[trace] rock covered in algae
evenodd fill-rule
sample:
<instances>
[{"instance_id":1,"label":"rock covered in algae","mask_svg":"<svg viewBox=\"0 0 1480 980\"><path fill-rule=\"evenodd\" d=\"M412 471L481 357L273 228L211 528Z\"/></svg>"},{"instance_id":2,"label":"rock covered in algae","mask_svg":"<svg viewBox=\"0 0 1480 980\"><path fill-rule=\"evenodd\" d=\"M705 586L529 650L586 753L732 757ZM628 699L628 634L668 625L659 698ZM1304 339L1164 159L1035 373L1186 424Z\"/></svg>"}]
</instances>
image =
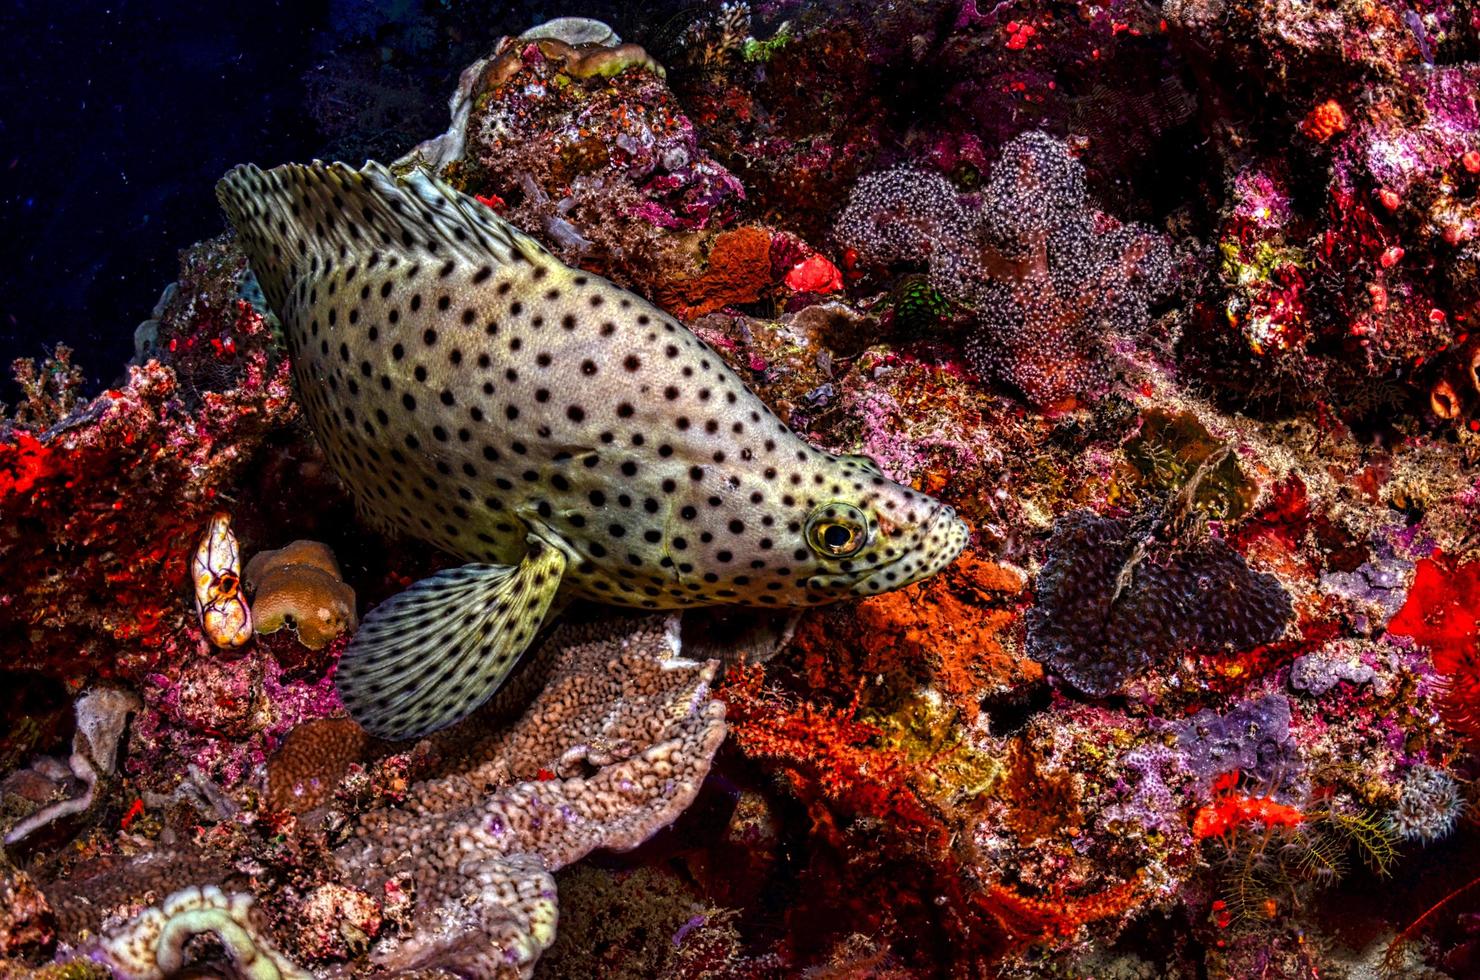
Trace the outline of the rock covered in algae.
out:
<instances>
[{"instance_id":1,"label":"rock covered in algae","mask_svg":"<svg viewBox=\"0 0 1480 980\"><path fill-rule=\"evenodd\" d=\"M350 837L320 864L292 854L309 843L290 822L288 848L264 851L239 836L224 834L214 843L181 845L81 866L43 889L57 903L60 934L70 943L94 933L99 948L133 976L163 976L182 965L186 941L196 932L214 932L240 967L269 962L288 976L300 960L347 956L381 971L449 969L481 976L529 976L540 954L554 939L558 902L552 873L597 849L630 850L673 821L693 800L725 735L724 707L708 695L717 665L681 658L675 623L648 618L560 628L534 655L526 679L479 716L440 737L438 771L406 789L404 804L368 811L341 831ZM284 935L251 914L253 904L275 910L293 898L272 885L278 873L316 876L320 889L294 912L295 928ZM381 934L382 909L409 889L415 893L415 907L392 936ZM511 725L489 727L489 718L516 705L533 687L541 690ZM341 753L321 747L326 766L342 767ZM138 913L141 896L172 896ZM122 926L110 925L110 912L132 909ZM314 768L306 754L294 774Z\"/></svg>"}]
</instances>

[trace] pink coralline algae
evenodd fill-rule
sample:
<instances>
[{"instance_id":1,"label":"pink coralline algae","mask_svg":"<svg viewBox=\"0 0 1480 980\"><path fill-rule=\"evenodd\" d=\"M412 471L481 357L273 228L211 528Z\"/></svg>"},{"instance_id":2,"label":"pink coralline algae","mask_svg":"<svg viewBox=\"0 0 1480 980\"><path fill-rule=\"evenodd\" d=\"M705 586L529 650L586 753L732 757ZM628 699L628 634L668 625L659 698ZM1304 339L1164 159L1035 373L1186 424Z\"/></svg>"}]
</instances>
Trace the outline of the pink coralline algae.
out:
<instances>
[{"instance_id":1,"label":"pink coralline algae","mask_svg":"<svg viewBox=\"0 0 1480 980\"><path fill-rule=\"evenodd\" d=\"M1342 296L1352 332L1379 366L1390 368L1394 363L1421 364L1467 330L1462 322L1480 297L1475 284L1480 265L1480 202L1476 174L1465 165L1466 154L1480 150L1480 110L1473 99L1480 74L1472 65L1435 69L1410 91L1386 92L1340 145L1332 164L1329 191L1335 221L1322 239L1322 254L1342 263L1367 262L1371 270L1363 294ZM1417 110L1399 111L1398 105L1415 103Z\"/></svg>"},{"instance_id":2,"label":"pink coralline algae","mask_svg":"<svg viewBox=\"0 0 1480 980\"><path fill-rule=\"evenodd\" d=\"M301 722L342 711L330 676L293 680L272 655L258 645L232 660L212 656L189 658L165 671L147 674L140 684L145 707L134 727L135 753L127 768L144 786L161 793L172 793L178 784L190 781L192 768L226 789L237 790L246 779L261 773L265 761L287 733Z\"/></svg>"},{"instance_id":3,"label":"pink coralline algae","mask_svg":"<svg viewBox=\"0 0 1480 980\"><path fill-rule=\"evenodd\" d=\"M1096 209L1086 196L1083 170L1064 143L1032 130L1007 143L976 203L968 203L944 176L909 168L887 171L861 180L837 225L836 238L868 261L886 265L927 263L933 286L973 311L973 326L963 350L979 373L1010 385L1038 407L1054 407L1097 398L1109 386L1116 343L1133 339L1149 322L1149 305L1168 291L1172 275L1171 251L1163 238L1146 228L1121 222Z\"/></svg>"}]
</instances>

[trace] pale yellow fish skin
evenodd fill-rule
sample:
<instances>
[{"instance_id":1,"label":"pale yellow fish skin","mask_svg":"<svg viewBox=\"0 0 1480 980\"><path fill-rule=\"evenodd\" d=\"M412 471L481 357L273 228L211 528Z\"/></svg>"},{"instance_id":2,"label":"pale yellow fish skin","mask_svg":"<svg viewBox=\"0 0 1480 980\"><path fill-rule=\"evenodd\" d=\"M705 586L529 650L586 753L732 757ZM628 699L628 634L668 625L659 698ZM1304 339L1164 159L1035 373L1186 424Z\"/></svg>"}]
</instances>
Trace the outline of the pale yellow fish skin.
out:
<instances>
[{"instance_id":1,"label":"pale yellow fish skin","mask_svg":"<svg viewBox=\"0 0 1480 980\"><path fill-rule=\"evenodd\" d=\"M955 558L967 542L968 529L948 505L884 478L869 460L820 452L793 433L702 340L666 312L599 276L566 266L476 202L421 174L400 183L382 169L316 165L237 169L222 182L221 196L288 335L298 391L331 465L367 515L381 525L424 539L469 562L517 564L531 534L567 555L563 594L647 609L722 604L800 606L889 591L933 575ZM394 215L358 207L363 196L406 194L410 204ZM418 221L451 232L419 239ZM305 241L301 270L292 252Z\"/></svg>"}]
</instances>

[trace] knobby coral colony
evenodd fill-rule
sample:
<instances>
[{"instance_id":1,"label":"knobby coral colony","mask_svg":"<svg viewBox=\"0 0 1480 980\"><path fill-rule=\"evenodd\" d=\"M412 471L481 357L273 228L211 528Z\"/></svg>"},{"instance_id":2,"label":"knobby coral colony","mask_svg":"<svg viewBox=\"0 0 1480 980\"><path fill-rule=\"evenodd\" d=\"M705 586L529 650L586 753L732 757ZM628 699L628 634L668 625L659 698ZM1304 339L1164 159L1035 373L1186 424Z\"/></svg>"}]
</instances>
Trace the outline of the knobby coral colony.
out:
<instances>
[{"instance_id":1,"label":"knobby coral colony","mask_svg":"<svg viewBox=\"0 0 1480 980\"><path fill-rule=\"evenodd\" d=\"M0 629L5 645L0 952L6 975L159 977L226 969L261 977L452 973L469 976L1470 976L1480 969L1472 799L1480 725L1480 383L1476 378L1480 199L1480 17L1458 4L925 3L721 6L620 37L605 24L566 18L498 42L461 76L448 131L386 166L236 170L221 191L236 232L186 249L122 380L88 398L66 349L15 367L21 396L0 430ZM573 600L637 607L627 620Z\"/></svg>"}]
</instances>

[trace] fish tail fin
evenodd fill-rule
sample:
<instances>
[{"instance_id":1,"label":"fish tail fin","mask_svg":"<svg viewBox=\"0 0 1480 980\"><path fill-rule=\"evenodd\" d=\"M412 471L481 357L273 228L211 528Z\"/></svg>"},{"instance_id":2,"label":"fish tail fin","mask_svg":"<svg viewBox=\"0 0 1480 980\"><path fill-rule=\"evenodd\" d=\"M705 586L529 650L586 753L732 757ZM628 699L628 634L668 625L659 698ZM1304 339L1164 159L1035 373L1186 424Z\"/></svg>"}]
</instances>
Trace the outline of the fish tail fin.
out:
<instances>
[{"instance_id":1,"label":"fish tail fin","mask_svg":"<svg viewBox=\"0 0 1480 980\"><path fill-rule=\"evenodd\" d=\"M394 740L416 738L460 720L485 702L501 685L527 647L534 641L558 591L567 559L559 550L531 537L527 554L518 566L472 564L442 572L418 582L370 612L339 661L335 682L348 713L371 734Z\"/></svg>"},{"instance_id":2,"label":"fish tail fin","mask_svg":"<svg viewBox=\"0 0 1480 980\"><path fill-rule=\"evenodd\" d=\"M539 261L548 254L536 241L498 216L489 208L423 170L397 176L381 164L369 161L358 171L345 164L314 162L310 164L286 164L265 172L253 164L239 165L217 183L217 197L236 231L271 306L279 312L293 287L301 280L356 253L395 252L414 261L440 262L459 256L473 263Z\"/></svg>"}]
</instances>

